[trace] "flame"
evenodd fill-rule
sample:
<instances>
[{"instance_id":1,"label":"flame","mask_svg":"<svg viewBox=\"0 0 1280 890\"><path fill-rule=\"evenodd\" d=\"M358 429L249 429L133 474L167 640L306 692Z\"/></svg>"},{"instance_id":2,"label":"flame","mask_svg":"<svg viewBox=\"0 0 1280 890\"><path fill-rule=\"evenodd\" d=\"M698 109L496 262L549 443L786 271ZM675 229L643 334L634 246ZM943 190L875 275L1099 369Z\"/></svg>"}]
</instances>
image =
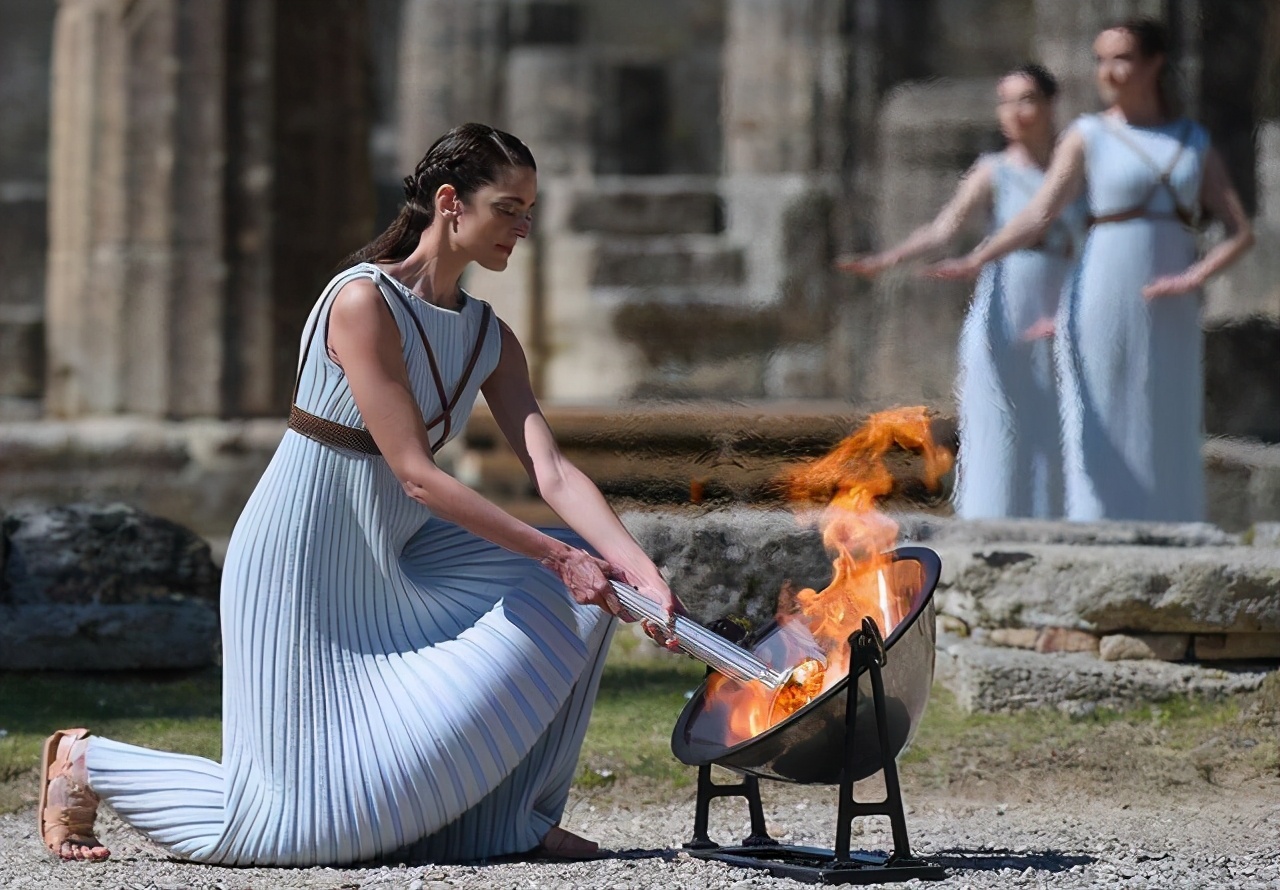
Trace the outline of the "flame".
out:
<instances>
[{"instance_id":1,"label":"flame","mask_svg":"<svg viewBox=\"0 0 1280 890\"><path fill-rule=\"evenodd\" d=\"M886 639L910 611L915 592L910 580L896 570L890 553L897 539L898 524L875 508L878 501L893 493L898 479L886 464L886 456L897 451L915 452L925 459L920 481L932 492L952 466L953 454L932 440L929 411L918 406L878 412L822 458L791 468L780 480L792 505L820 504L817 516L825 546L833 555L833 579L824 590L783 588L776 616L783 651L773 664L797 665L789 683L775 693L758 683L745 684L716 675L707 682L706 707L720 714L727 731L726 744L735 744L767 730L843 679L848 673L848 639L867 615L874 619Z\"/></svg>"}]
</instances>

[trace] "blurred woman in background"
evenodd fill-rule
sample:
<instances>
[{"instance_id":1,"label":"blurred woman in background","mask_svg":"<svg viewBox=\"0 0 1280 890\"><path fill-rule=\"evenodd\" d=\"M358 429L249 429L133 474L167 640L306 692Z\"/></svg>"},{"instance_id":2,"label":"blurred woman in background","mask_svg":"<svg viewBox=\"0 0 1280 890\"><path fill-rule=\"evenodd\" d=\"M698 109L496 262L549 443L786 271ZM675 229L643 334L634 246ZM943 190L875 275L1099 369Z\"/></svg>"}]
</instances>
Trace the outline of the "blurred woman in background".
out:
<instances>
[{"instance_id":1,"label":"blurred woman in background","mask_svg":"<svg viewBox=\"0 0 1280 890\"><path fill-rule=\"evenodd\" d=\"M945 278L972 277L988 264L1041 239L1083 191L1087 194L1091 223L1080 266L1064 304L1057 340L1057 359L1063 383L1063 418L1067 516L1077 520L1116 519L1199 521L1205 516L1204 472L1201 458L1203 401L1203 340L1199 325L1202 286L1208 278L1239 258L1253 242L1251 226L1223 163L1202 126L1176 113L1167 83L1167 37L1160 22L1136 18L1103 30L1094 41L1097 85L1107 110L1078 118L1062 138L1041 188L1024 210L966 257L936 265L932 273ZM1203 207L1224 224L1226 237L1198 260L1196 225Z\"/></svg>"},{"instance_id":2,"label":"blurred woman in background","mask_svg":"<svg viewBox=\"0 0 1280 890\"><path fill-rule=\"evenodd\" d=\"M1083 204L1066 212L1034 242L984 266L960 336L958 393L960 445L957 470L956 513L967 518L1060 517L1063 505L1058 396L1052 353L1053 320L1083 231ZM980 156L938 216L892 249L836 263L840 270L870 277L904 261L932 252L948 243L976 213L988 213L994 232L1020 212L1040 187L1051 158L1055 137L1052 111L1058 84L1045 68L1030 63L1010 71L997 83L997 117L1007 145L1003 151Z\"/></svg>"}]
</instances>

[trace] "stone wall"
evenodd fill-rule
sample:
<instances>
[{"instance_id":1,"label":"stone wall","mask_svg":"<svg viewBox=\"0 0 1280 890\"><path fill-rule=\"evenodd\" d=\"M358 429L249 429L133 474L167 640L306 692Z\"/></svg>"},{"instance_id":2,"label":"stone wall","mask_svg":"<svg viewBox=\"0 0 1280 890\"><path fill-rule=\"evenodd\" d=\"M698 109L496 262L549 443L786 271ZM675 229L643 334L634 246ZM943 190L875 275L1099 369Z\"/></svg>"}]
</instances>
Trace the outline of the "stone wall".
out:
<instances>
[{"instance_id":1,"label":"stone wall","mask_svg":"<svg viewBox=\"0 0 1280 890\"><path fill-rule=\"evenodd\" d=\"M44 311L48 163L50 74L49 69L55 0L2 0L0 8L0 100L0 212L0 420L38 416L44 387Z\"/></svg>"},{"instance_id":2,"label":"stone wall","mask_svg":"<svg viewBox=\"0 0 1280 890\"><path fill-rule=\"evenodd\" d=\"M366 239L372 211L368 174L364 6L352 0L309 3L306 17L288 2L61 0L54 32L53 150L51 156L49 277L46 295L48 342L47 411L55 416L131 413L162 417L279 415L287 408L302 321L337 258Z\"/></svg>"},{"instance_id":3,"label":"stone wall","mask_svg":"<svg viewBox=\"0 0 1280 890\"><path fill-rule=\"evenodd\" d=\"M527 139L541 163L542 198L535 233L502 277L476 272L467 284L494 303L525 340L538 390L551 401L604 403L641 398L836 398L864 407L923 400L947 409L951 401L955 346L968 289L895 276L871 286L829 272L834 254L883 246L933 215L977 153L998 145L990 94L996 75L1027 57L1040 57L1063 77L1062 122L1094 106L1089 40L1103 23L1131 14L1166 14L1173 26L1183 99L1211 128L1256 219L1260 247L1208 289L1209 433L1272 438L1278 395L1270 365L1238 359L1272 352L1280 308L1277 100L1280 13L1250 0L1091 0L1079 3L1005 0L661 0L639 5L628 0L323 0L298 19L291 3L243 0L44 0L5 6L4 79L7 142L0 163L5 289L0 296L0 414L69 416L125 412L160 417L278 415L286 402L301 318L333 265L396 211L400 178L441 130L468 118L494 121ZM53 243L42 260L45 173L50 177ZM56 150L46 158L50 80Z\"/></svg>"}]
</instances>

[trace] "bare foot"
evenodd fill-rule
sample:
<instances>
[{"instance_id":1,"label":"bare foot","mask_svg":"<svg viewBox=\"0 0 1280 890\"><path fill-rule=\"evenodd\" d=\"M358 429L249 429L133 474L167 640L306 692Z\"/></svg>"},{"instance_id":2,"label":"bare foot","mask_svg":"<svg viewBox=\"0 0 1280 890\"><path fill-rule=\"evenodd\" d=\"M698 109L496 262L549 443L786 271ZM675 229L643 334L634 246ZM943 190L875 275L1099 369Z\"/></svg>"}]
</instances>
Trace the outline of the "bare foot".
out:
<instances>
[{"instance_id":1,"label":"bare foot","mask_svg":"<svg viewBox=\"0 0 1280 890\"><path fill-rule=\"evenodd\" d=\"M64 860L98 861L108 858L111 852L92 834L99 799L89 786L85 757L89 741L84 730L65 730L54 734L46 744L46 751L56 743L56 752L51 759L47 752L43 766L47 782L41 802L41 811L38 816L43 840L49 849Z\"/></svg>"},{"instance_id":2,"label":"bare foot","mask_svg":"<svg viewBox=\"0 0 1280 890\"><path fill-rule=\"evenodd\" d=\"M551 856L568 859L586 859L593 858L599 855L599 846L596 842L583 838L556 825L551 828L544 837L541 845L542 851Z\"/></svg>"}]
</instances>

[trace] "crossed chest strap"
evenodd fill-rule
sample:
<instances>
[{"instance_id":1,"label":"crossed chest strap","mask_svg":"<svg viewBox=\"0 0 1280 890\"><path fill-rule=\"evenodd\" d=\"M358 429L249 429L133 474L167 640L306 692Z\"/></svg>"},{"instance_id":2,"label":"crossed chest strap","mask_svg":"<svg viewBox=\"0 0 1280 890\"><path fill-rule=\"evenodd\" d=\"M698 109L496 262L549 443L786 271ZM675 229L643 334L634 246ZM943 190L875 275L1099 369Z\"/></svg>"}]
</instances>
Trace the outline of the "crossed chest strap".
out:
<instances>
[{"instance_id":1,"label":"crossed chest strap","mask_svg":"<svg viewBox=\"0 0 1280 890\"><path fill-rule=\"evenodd\" d=\"M433 455L447 442L451 431L452 413L467 386L484 346L492 315L491 307L484 303L477 338L467 363L455 386L452 397L447 397L443 380L430 343L421 324L405 296L395 288L391 289L404 305L418 332L427 358L432 378L442 409L433 419L424 422L429 434L436 427L442 427L438 440L431 448ZM364 427L353 427L323 418L302 409L296 402L302 373L315 333L314 327L304 349L295 385L288 427L306 437L332 447L374 456L382 454L371 434Z\"/></svg>"},{"instance_id":2,"label":"crossed chest strap","mask_svg":"<svg viewBox=\"0 0 1280 890\"><path fill-rule=\"evenodd\" d=\"M1170 162L1162 169L1147 152L1121 129L1110 124L1104 119L1104 125L1139 156L1142 160L1159 175L1141 201L1131 208L1113 213L1089 217L1087 222L1090 227L1111 223L1117 223L1141 218L1175 220L1190 228L1195 228L1199 221L1196 209L1183 206L1171 180L1171 176L1186 146L1186 124L1178 140L1178 148ZM1153 211L1148 208L1149 203L1162 188L1168 192L1173 204L1173 211Z\"/></svg>"}]
</instances>

